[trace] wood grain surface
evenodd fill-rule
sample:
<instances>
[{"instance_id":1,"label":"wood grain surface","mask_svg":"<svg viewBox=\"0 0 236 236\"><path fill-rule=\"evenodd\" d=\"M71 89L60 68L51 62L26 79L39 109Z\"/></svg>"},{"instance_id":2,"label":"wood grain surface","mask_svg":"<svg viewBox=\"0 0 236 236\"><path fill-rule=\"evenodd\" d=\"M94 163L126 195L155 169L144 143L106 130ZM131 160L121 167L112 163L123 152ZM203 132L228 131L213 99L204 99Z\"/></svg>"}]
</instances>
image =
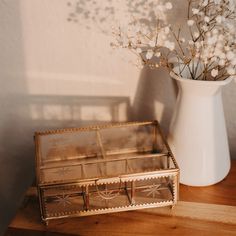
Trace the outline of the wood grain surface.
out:
<instances>
[{"instance_id":1,"label":"wood grain surface","mask_svg":"<svg viewBox=\"0 0 236 236\"><path fill-rule=\"evenodd\" d=\"M236 160L232 160L231 168L230 172L226 178L220 182L214 185L206 187L193 187L182 185L180 185L180 199L184 201L199 202L214 204L219 204L236 206Z\"/></svg>"},{"instance_id":2,"label":"wood grain surface","mask_svg":"<svg viewBox=\"0 0 236 236\"><path fill-rule=\"evenodd\" d=\"M93 216L51 221L47 227L41 222L38 204L35 189L30 189L27 194L28 198L19 210L9 226L6 236L16 235L52 235L94 235L101 236L136 235L189 235L193 236L198 235L220 235L218 236L236 235L236 161L233 161L230 174L221 182L215 185L207 187L190 187L181 185L180 190L180 200L177 206L172 210L169 208L159 208L135 211Z\"/></svg>"}]
</instances>

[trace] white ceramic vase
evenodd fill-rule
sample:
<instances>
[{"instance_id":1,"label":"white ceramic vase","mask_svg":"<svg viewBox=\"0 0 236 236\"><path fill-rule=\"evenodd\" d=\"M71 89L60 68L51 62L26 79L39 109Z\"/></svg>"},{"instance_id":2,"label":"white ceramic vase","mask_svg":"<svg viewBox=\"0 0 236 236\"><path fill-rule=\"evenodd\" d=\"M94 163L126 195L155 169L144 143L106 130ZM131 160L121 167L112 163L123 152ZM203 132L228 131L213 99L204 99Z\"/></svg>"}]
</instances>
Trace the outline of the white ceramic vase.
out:
<instances>
[{"instance_id":1,"label":"white ceramic vase","mask_svg":"<svg viewBox=\"0 0 236 236\"><path fill-rule=\"evenodd\" d=\"M182 78L171 72L171 77L176 80L179 90L176 105L170 127L168 139L169 144L176 158L180 168L180 182L187 185L194 186L205 186L214 184L222 180L228 174L230 167L230 158L227 134L225 122L224 113L222 102L222 95L221 91L223 86L229 83L233 79L229 78L223 81L208 81L194 80Z\"/></svg>"}]
</instances>

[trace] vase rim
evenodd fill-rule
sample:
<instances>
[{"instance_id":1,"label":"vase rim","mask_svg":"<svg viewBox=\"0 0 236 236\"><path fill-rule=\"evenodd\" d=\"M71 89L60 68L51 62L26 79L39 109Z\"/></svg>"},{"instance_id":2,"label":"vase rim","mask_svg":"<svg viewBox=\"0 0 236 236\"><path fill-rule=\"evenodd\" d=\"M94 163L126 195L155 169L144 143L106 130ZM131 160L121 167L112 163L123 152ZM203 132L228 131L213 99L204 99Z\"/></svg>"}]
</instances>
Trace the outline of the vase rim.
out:
<instances>
[{"instance_id":1,"label":"vase rim","mask_svg":"<svg viewBox=\"0 0 236 236\"><path fill-rule=\"evenodd\" d=\"M172 71L171 70L170 75L173 79L183 82L190 83L194 83L203 84L203 82L206 86L206 84L211 85L225 85L229 83L233 80L233 77L231 76L224 80L216 80L218 81L211 80L213 81L205 80L197 80L189 79L182 77L178 75Z\"/></svg>"}]
</instances>

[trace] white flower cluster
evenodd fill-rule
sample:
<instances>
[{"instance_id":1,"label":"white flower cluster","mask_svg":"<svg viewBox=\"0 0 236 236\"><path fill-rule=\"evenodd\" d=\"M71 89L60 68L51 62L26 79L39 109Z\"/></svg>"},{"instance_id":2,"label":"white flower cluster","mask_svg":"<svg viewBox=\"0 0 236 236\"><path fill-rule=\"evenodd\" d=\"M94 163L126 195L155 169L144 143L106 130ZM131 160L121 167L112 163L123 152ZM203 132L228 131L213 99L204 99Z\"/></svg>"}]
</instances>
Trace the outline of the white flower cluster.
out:
<instances>
[{"instance_id":1,"label":"white flower cluster","mask_svg":"<svg viewBox=\"0 0 236 236\"><path fill-rule=\"evenodd\" d=\"M188 51L183 55L177 55L182 61L184 57L189 57L189 63L198 63L204 64L203 72L199 78L194 77L194 66L190 68L193 79L210 79L209 75L215 79L225 78L229 76L236 76L236 29L235 6L235 0L201 0L198 5L196 5L190 9L189 18L186 24L189 26L191 34L191 40L187 41ZM184 48L184 45L180 46Z\"/></svg>"},{"instance_id":2,"label":"white flower cluster","mask_svg":"<svg viewBox=\"0 0 236 236\"><path fill-rule=\"evenodd\" d=\"M204 41L197 42L195 43L196 51L196 57L198 57L204 64L209 66L209 69L213 69L212 70L211 76L215 77L219 74L217 72L223 68L224 68L226 72L230 75L235 75L236 73L236 47L230 47L234 44L235 36L234 36L228 32L223 32L222 30L214 29L213 30L206 33L206 36Z\"/></svg>"},{"instance_id":3,"label":"white flower cluster","mask_svg":"<svg viewBox=\"0 0 236 236\"><path fill-rule=\"evenodd\" d=\"M174 50L175 46L175 43L169 40L170 27L164 23L165 21L165 15L168 10L172 9L172 5L170 2L160 3L153 5L153 0L146 0L145 3L143 1L142 9L149 10L153 12L147 18L147 15L134 14L133 19L127 26L117 28L113 28L113 34L115 35L116 41L111 44L114 47L123 48L127 48L140 56L141 62L143 64L147 64L154 65L149 62L153 57L160 58L161 56L161 50L164 46L170 50ZM155 64L157 68L159 64Z\"/></svg>"},{"instance_id":4,"label":"white flower cluster","mask_svg":"<svg viewBox=\"0 0 236 236\"><path fill-rule=\"evenodd\" d=\"M166 22L165 22L167 11L173 8L170 2L157 3L153 4L154 0L147 0L138 5L138 10L141 6L143 10L138 13L145 12L138 17L134 17L134 19L126 28L122 27L114 31L116 43L111 44L115 47L127 48L139 55L143 64L148 64L153 57L158 57L162 58L163 54L163 48L167 48L169 52L166 56L168 57L163 65L171 69L170 64L175 64L168 59L175 57L178 65L179 62L180 73L187 68L192 79L212 80L225 79L230 76L236 76L236 23L235 0L185 0L189 7L187 24L190 34L189 36L181 37L180 29L176 34ZM171 40L170 30L174 37L175 43ZM160 19L160 11L162 15L162 19ZM199 74L199 67L202 70ZM155 8L155 14L152 13ZM151 11L152 15L147 13Z\"/></svg>"}]
</instances>

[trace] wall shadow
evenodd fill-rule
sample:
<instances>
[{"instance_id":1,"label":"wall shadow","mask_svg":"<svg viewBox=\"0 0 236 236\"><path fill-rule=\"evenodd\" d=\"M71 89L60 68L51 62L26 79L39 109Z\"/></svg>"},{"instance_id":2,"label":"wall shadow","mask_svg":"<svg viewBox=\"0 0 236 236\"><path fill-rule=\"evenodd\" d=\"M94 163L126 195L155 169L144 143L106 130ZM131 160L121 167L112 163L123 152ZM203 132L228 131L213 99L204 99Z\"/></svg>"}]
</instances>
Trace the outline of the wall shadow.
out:
<instances>
[{"instance_id":1,"label":"wall shadow","mask_svg":"<svg viewBox=\"0 0 236 236\"><path fill-rule=\"evenodd\" d=\"M231 158L236 159L236 145L235 147L236 139L236 99L234 99L234 98L236 94L236 79L233 80L235 81L233 81L224 88L223 89L223 103L225 115L226 124L230 150Z\"/></svg>"},{"instance_id":2,"label":"wall shadow","mask_svg":"<svg viewBox=\"0 0 236 236\"><path fill-rule=\"evenodd\" d=\"M132 108L132 119L139 120L150 120L157 119L160 123L165 135L168 135L169 127L176 100L178 89L175 81L170 78L168 74L164 69L160 69L152 70L145 67L141 72L134 101ZM229 143L231 158L235 159L236 154L236 150L235 146L236 138L235 134L236 126L236 100L232 99L236 93L236 80L223 89L223 103Z\"/></svg>"},{"instance_id":3,"label":"wall shadow","mask_svg":"<svg viewBox=\"0 0 236 236\"><path fill-rule=\"evenodd\" d=\"M173 80L169 77L168 72L164 69L160 68L152 70L146 66L141 72L134 101L133 108L132 106L133 111L132 116L139 120L152 120L156 119L159 121L162 128L166 135L168 131L177 94L177 87Z\"/></svg>"},{"instance_id":4,"label":"wall shadow","mask_svg":"<svg viewBox=\"0 0 236 236\"><path fill-rule=\"evenodd\" d=\"M20 1L12 0L14 1L0 1L0 20L1 24L0 31L0 49L1 53L0 60L0 141L0 174L1 172L0 183L0 234L1 236L19 204L19 201L22 197L22 190L31 183L33 162L28 154L27 143L23 143L28 139L24 138L25 133L22 125L25 119L30 118L27 109L22 110L18 105L19 98L23 95L27 95L27 91L25 79L25 74L24 53L20 6ZM11 100L14 95L15 99Z\"/></svg>"},{"instance_id":5,"label":"wall shadow","mask_svg":"<svg viewBox=\"0 0 236 236\"><path fill-rule=\"evenodd\" d=\"M163 9L158 10L155 4L160 4L164 6L165 2L164 0L149 1L143 0L135 0L137 1L129 0L122 1L112 0L95 1L91 0L68 0L67 3L68 10L68 14L67 21L77 23L81 26L82 25L88 29L95 25L98 30L102 33L107 35L111 35L111 24L117 24L118 21L120 24L123 19L130 21L132 15L137 21L137 19L145 25L150 29L155 29L156 25L156 18L157 14L161 20L166 20L166 15ZM143 10L145 7L145 11Z\"/></svg>"},{"instance_id":6,"label":"wall shadow","mask_svg":"<svg viewBox=\"0 0 236 236\"><path fill-rule=\"evenodd\" d=\"M129 120L130 102L128 97L118 97L96 96L91 97L83 96L65 96L33 95L29 94L27 82L31 79L26 74L25 50L24 45L25 41L22 27L22 23L21 1L14 0L10 1L4 0L0 2L0 49L1 53L0 60L0 157L0 170L1 174L0 181L0 235L2 235L18 207L23 199L24 193L34 180L34 150L33 135L36 130L54 129L68 127L76 127L93 123L121 121Z\"/></svg>"},{"instance_id":7,"label":"wall shadow","mask_svg":"<svg viewBox=\"0 0 236 236\"><path fill-rule=\"evenodd\" d=\"M13 215L22 200L24 192L33 181L35 176L34 155L34 144L33 140L34 132L52 129L72 127L78 127L96 123L111 122L126 121L130 119L129 110L130 112L130 101L128 97L92 96L70 96L48 95L32 95L22 94L20 95L12 95L8 99L8 106L11 105L13 116L8 116L4 123L4 127L1 131L1 140L2 156L4 153L5 159L1 158L1 168L2 175L0 187L6 191L6 195L0 194L2 221L2 227L6 226L9 220Z\"/></svg>"}]
</instances>

